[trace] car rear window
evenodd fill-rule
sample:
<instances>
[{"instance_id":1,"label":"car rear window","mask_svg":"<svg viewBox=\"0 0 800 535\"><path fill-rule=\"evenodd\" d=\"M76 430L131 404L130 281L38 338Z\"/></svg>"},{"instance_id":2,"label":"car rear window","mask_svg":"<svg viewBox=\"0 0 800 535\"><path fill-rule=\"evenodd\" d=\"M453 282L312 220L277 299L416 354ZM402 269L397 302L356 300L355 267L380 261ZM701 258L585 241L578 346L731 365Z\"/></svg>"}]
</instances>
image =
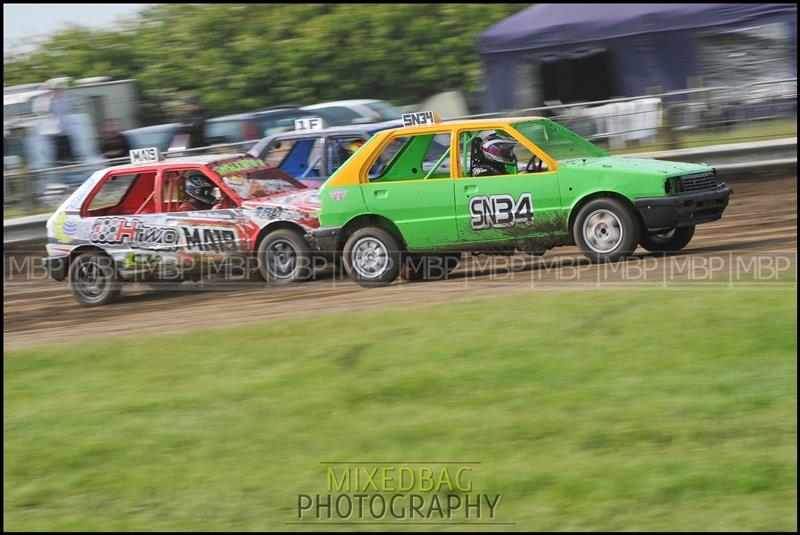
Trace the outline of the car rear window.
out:
<instances>
[{"instance_id":1,"label":"car rear window","mask_svg":"<svg viewBox=\"0 0 800 535\"><path fill-rule=\"evenodd\" d=\"M93 198L89 207L90 211L106 208L118 205L129 189L138 175L134 174L114 176L107 180Z\"/></svg>"},{"instance_id":2,"label":"car rear window","mask_svg":"<svg viewBox=\"0 0 800 535\"><path fill-rule=\"evenodd\" d=\"M220 175L225 183L236 192L239 197L244 200L296 189L303 189L307 186L295 180L284 172L261 159L253 156L239 156L235 158L215 162L209 165L214 171Z\"/></svg>"}]
</instances>

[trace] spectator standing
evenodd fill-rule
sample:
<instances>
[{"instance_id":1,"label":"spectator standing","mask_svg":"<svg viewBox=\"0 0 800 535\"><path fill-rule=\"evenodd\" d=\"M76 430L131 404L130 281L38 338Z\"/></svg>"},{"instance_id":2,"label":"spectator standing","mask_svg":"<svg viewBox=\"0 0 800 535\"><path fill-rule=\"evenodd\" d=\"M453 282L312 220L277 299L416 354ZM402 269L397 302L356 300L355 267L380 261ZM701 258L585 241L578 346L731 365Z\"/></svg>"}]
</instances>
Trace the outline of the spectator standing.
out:
<instances>
[{"instance_id":1,"label":"spectator standing","mask_svg":"<svg viewBox=\"0 0 800 535\"><path fill-rule=\"evenodd\" d=\"M106 119L103 124L103 128L100 141L100 149L104 157L109 159L127 157L131 148L127 139L121 131L120 121L117 119Z\"/></svg>"},{"instance_id":2,"label":"spectator standing","mask_svg":"<svg viewBox=\"0 0 800 535\"><path fill-rule=\"evenodd\" d=\"M203 109L197 96L190 96L184 102L186 109L186 114L179 133L188 136L188 141L185 148L192 148L203 147L207 145L205 137L205 114Z\"/></svg>"},{"instance_id":3,"label":"spectator standing","mask_svg":"<svg viewBox=\"0 0 800 535\"><path fill-rule=\"evenodd\" d=\"M41 111L45 111L48 115L41 134L48 136L55 149L55 159L57 163L72 163L74 158L68 131L67 116L71 111L74 105L72 101L65 93L66 84L63 80L56 79L46 82L45 87L51 91L47 98L42 100L39 106Z\"/></svg>"}]
</instances>

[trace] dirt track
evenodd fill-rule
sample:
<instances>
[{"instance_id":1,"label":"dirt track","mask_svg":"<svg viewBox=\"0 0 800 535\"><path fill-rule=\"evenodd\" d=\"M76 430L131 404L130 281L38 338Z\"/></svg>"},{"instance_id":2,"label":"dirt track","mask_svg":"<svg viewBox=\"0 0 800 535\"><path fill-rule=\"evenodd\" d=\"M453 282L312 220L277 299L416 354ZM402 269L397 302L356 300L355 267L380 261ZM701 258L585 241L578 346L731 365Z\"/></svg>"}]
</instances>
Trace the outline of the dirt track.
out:
<instances>
[{"instance_id":1,"label":"dirt track","mask_svg":"<svg viewBox=\"0 0 800 535\"><path fill-rule=\"evenodd\" d=\"M329 277L307 283L278 288L251 287L232 289L228 286L187 284L186 291L156 292L144 286L126 286L120 299L110 306L89 309L79 306L73 299L64 283L42 280L34 282L15 277L4 280L4 348L21 347L43 343L157 332L164 332L257 322L276 318L440 302L486 295L554 288L587 289L607 286L629 288L676 286L689 280L699 288L709 275L737 284L745 284L755 276L767 281L776 271L796 273L797 209L797 176L778 179L754 179L731 182L734 194L722 220L699 226L692 242L681 254L664 257L653 256L640 248L635 260L613 265L590 265L574 247L553 249L539 259L520 254L513 257L466 257L448 282L396 283L386 288L364 289L346 279Z\"/></svg>"}]
</instances>

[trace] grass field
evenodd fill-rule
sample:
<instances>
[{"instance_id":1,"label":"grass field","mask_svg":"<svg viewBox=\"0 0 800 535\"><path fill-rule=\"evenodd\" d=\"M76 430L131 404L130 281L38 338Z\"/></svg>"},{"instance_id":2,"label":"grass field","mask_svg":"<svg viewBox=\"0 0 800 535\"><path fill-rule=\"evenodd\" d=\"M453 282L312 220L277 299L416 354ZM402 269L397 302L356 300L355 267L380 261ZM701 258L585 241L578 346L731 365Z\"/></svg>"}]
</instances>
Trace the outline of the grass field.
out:
<instances>
[{"instance_id":1,"label":"grass field","mask_svg":"<svg viewBox=\"0 0 800 535\"><path fill-rule=\"evenodd\" d=\"M649 142L643 146L629 146L621 149L606 151L616 155L632 155L638 152L646 152L677 149L696 148L706 146L733 143L754 142L793 137L797 136L797 120L795 116L790 118L750 123L734 127L715 130L675 132L674 137L674 145L670 145L664 142Z\"/></svg>"},{"instance_id":2,"label":"grass field","mask_svg":"<svg viewBox=\"0 0 800 535\"><path fill-rule=\"evenodd\" d=\"M130 338L5 352L4 364L4 526L6 530L272 530L295 528L297 495L327 492L323 461L473 461L474 491L502 495L495 520L501 529L560 530L797 530L797 444L796 291L782 290L547 291L391 312L320 316L243 328L138 338L133 324ZM384 529L378 525L322 525L330 529ZM458 525L457 529L489 530L491 525ZM422 529L392 524L393 529Z\"/></svg>"}]
</instances>

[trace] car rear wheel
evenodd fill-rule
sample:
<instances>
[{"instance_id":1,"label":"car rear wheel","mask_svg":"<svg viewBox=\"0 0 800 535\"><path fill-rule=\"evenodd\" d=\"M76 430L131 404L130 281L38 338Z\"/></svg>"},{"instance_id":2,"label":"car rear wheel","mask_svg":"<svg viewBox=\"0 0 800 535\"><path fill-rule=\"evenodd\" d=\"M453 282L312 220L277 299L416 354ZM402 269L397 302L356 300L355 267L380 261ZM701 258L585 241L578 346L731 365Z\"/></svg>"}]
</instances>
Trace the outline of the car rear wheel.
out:
<instances>
[{"instance_id":1,"label":"car rear wheel","mask_svg":"<svg viewBox=\"0 0 800 535\"><path fill-rule=\"evenodd\" d=\"M448 254L426 255L408 255L400 272L401 278L408 281L437 280L447 279L450 274L459 264L461 257L461 253L446 253Z\"/></svg>"},{"instance_id":2,"label":"car rear wheel","mask_svg":"<svg viewBox=\"0 0 800 535\"><path fill-rule=\"evenodd\" d=\"M695 231L695 225L690 226L675 228L657 233L646 233L642 235L640 245L647 250L653 252L677 252L684 248L691 240Z\"/></svg>"},{"instance_id":3,"label":"car rear wheel","mask_svg":"<svg viewBox=\"0 0 800 535\"><path fill-rule=\"evenodd\" d=\"M631 209L617 199L611 198L598 198L589 202L580 209L574 223L573 232L575 241L585 256L596 262L614 261L632 254L638 245L641 231L639 221Z\"/></svg>"},{"instance_id":4,"label":"car rear wheel","mask_svg":"<svg viewBox=\"0 0 800 535\"><path fill-rule=\"evenodd\" d=\"M396 238L388 231L375 227L367 227L354 232L346 241L343 251L343 258L346 271L353 281L365 287L375 287L387 285L396 279L399 273L401 265L401 249Z\"/></svg>"},{"instance_id":5,"label":"car rear wheel","mask_svg":"<svg viewBox=\"0 0 800 535\"><path fill-rule=\"evenodd\" d=\"M260 242L257 252L258 264L261 275L267 282L278 284L307 280L313 275L311 248L300 233L289 229L280 229L270 233Z\"/></svg>"},{"instance_id":6,"label":"car rear wheel","mask_svg":"<svg viewBox=\"0 0 800 535\"><path fill-rule=\"evenodd\" d=\"M74 297L83 306L90 307L104 305L110 303L118 297L121 292L121 284L111 258L104 254L96 252L84 252L74 258L69 269L69 277L70 287Z\"/></svg>"}]
</instances>

